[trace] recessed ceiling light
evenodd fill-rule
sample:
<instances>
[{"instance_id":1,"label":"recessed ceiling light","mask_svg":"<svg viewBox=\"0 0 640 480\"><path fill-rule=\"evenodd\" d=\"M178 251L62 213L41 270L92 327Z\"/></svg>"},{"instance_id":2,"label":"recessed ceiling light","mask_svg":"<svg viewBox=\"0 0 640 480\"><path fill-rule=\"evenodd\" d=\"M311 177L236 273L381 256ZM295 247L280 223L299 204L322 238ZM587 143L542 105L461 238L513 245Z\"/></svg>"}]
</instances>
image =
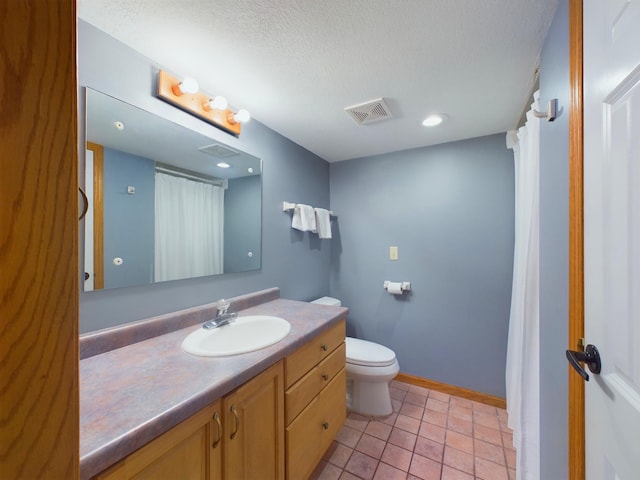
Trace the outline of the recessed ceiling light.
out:
<instances>
[{"instance_id":1,"label":"recessed ceiling light","mask_svg":"<svg viewBox=\"0 0 640 480\"><path fill-rule=\"evenodd\" d=\"M427 127L431 127L439 125L446 119L446 115L442 114L432 114L427 117L423 120L422 125Z\"/></svg>"},{"instance_id":2,"label":"recessed ceiling light","mask_svg":"<svg viewBox=\"0 0 640 480\"><path fill-rule=\"evenodd\" d=\"M230 166L231 165L225 162L220 162L216 164L218 165L217 166L221 168L229 168Z\"/></svg>"},{"instance_id":3,"label":"recessed ceiling light","mask_svg":"<svg viewBox=\"0 0 640 480\"><path fill-rule=\"evenodd\" d=\"M115 121L114 123L114 127L119 131L120 131L124 130L124 123L120 121Z\"/></svg>"}]
</instances>

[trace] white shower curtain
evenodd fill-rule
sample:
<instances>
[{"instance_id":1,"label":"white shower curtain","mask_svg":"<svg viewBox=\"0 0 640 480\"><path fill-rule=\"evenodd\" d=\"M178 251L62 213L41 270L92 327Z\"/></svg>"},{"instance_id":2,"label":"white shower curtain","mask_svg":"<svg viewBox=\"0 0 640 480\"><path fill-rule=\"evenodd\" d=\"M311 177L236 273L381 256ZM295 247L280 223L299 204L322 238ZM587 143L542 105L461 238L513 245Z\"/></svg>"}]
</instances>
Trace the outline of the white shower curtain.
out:
<instances>
[{"instance_id":1,"label":"white shower curtain","mask_svg":"<svg viewBox=\"0 0 640 480\"><path fill-rule=\"evenodd\" d=\"M162 281L222 273L223 261L224 187L167 174L157 171L155 181L155 266L154 273L155 281Z\"/></svg>"},{"instance_id":2,"label":"white shower curtain","mask_svg":"<svg viewBox=\"0 0 640 480\"><path fill-rule=\"evenodd\" d=\"M509 327L506 370L506 395L509 425L513 430L513 441L517 452L516 469L518 480L539 480L540 471L539 422L540 415L539 378L539 203L540 119L533 115L532 110L538 110L539 92L536 92L524 126L518 130L507 134L507 145L514 150L515 178L515 239L511 310Z\"/></svg>"}]
</instances>

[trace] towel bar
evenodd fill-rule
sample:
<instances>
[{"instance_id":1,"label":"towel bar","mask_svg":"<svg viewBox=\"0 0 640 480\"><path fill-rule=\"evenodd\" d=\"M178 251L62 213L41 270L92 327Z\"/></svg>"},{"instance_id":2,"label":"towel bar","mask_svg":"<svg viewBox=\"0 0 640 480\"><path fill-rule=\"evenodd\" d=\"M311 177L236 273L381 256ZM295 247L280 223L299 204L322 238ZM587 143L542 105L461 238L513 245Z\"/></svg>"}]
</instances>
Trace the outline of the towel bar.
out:
<instances>
[{"instance_id":1,"label":"towel bar","mask_svg":"<svg viewBox=\"0 0 640 480\"><path fill-rule=\"evenodd\" d=\"M294 209L296 204L285 201L283 201L283 211L289 211ZM333 212L334 211L329 211L329 213L330 215L335 216Z\"/></svg>"}]
</instances>

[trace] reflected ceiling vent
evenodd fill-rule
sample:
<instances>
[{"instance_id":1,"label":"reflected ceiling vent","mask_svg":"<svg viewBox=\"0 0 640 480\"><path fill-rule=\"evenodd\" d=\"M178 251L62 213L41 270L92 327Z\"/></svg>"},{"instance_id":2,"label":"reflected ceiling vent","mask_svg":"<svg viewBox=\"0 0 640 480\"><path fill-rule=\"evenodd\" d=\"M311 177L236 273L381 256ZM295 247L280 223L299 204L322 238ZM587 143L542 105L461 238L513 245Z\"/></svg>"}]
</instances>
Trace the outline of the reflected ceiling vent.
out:
<instances>
[{"instance_id":1,"label":"reflected ceiling vent","mask_svg":"<svg viewBox=\"0 0 640 480\"><path fill-rule=\"evenodd\" d=\"M216 143L198 148L202 153L207 154L213 156L217 158L229 158L240 154L241 152L223 144Z\"/></svg>"},{"instance_id":2,"label":"reflected ceiling vent","mask_svg":"<svg viewBox=\"0 0 640 480\"><path fill-rule=\"evenodd\" d=\"M371 101L345 108L345 112L359 125L363 125L375 122L389 118L393 116L388 106L382 97Z\"/></svg>"}]
</instances>

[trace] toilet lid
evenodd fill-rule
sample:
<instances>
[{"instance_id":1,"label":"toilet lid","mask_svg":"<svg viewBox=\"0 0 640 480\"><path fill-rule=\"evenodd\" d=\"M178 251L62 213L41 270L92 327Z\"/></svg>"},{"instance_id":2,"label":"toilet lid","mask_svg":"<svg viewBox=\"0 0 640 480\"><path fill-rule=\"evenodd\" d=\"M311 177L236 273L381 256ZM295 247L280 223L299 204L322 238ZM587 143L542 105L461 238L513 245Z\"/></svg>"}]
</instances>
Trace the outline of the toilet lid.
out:
<instances>
[{"instance_id":1,"label":"toilet lid","mask_svg":"<svg viewBox=\"0 0 640 480\"><path fill-rule=\"evenodd\" d=\"M388 366L393 364L396 358L395 353L390 349L384 346L371 342L359 339L347 337L345 341L346 343L346 359L347 363L365 366Z\"/></svg>"}]
</instances>

